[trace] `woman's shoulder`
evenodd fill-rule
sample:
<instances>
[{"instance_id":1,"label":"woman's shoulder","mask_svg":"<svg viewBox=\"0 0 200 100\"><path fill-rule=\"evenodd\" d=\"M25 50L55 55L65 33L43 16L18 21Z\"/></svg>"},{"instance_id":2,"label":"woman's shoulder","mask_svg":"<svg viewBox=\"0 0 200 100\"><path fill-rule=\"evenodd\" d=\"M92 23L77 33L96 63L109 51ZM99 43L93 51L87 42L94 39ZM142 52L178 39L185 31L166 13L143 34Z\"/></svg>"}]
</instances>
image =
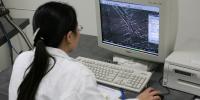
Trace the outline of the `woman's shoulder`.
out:
<instances>
[{"instance_id":1,"label":"woman's shoulder","mask_svg":"<svg viewBox=\"0 0 200 100\"><path fill-rule=\"evenodd\" d=\"M33 55L34 51L32 50L28 51L25 51L21 53L16 57L18 58L22 58L28 56Z\"/></svg>"},{"instance_id":2,"label":"woman's shoulder","mask_svg":"<svg viewBox=\"0 0 200 100\"><path fill-rule=\"evenodd\" d=\"M94 74L90 71L92 70L89 70L89 68L81 63L77 61L74 59L69 59L71 60L67 60L63 62L63 65L67 65L63 67L67 68L67 70L71 70L70 71L75 73L73 74L76 74L84 76L92 75Z\"/></svg>"},{"instance_id":3,"label":"woman's shoulder","mask_svg":"<svg viewBox=\"0 0 200 100\"><path fill-rule=\"evenodd\" d=\"M34 54L33 53L35 52L31 51L26 51L24 52L23 52L17 56L15 62L27 61L28 60L33 57Z\"/></svg>"}]
</instances>

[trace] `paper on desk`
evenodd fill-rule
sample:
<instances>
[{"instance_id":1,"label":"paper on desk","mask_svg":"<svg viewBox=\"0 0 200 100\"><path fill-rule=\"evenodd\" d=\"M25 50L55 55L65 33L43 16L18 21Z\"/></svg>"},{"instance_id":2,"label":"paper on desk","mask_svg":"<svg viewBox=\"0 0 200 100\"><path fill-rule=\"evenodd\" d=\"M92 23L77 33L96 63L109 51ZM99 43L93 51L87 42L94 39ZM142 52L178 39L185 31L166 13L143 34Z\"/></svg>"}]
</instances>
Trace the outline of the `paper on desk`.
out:
<instances>
[{"instance_id":1,"label":"paper on desk","mask_svg":"<svg viewBox=\"0 0 200 100\"><path fill-rule=\"evenodd\" d=\"M121 95L121 92L118 90L113 89L105 86L99 85L98 84L98 88L102 94L106 99L107 100L121 100L119 99Z\"/></svg>"}]
</instances>

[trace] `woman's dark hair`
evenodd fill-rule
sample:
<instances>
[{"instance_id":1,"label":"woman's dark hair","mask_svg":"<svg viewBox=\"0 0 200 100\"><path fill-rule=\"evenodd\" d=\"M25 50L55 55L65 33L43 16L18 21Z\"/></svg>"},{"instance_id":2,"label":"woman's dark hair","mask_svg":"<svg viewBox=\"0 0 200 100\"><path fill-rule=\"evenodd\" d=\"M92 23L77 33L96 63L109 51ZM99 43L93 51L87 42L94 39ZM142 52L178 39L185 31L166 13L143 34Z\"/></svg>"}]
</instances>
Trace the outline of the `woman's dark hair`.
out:
<instances>
[{"instance_id":1,"label":"woman's dark hair","mask_svg":"<svg viewBox=\"0 0 200 100\"><path fill-rule=\"evenodd\" d=\"M49 61L51 57L54 61L54 65L55 64L55 60L47 51L45 47L47 46L50 47L58 48L64 36L70 31L71 31L75 34L76 34L77 22L76 12L72 6L63 3L55 2L48 2L39 7L36 11L33 18L33 29L35 32L38 28L39 30L34 40L35 52L34 58L32 63L31 64L27 69L25 73L28 71L28 72L24 78L18 89L18 95L17 100L35 100L36 93L38 89L40 83L43 77L48 73L51 66L49 66Z\"/></svg>"}]
</instances>

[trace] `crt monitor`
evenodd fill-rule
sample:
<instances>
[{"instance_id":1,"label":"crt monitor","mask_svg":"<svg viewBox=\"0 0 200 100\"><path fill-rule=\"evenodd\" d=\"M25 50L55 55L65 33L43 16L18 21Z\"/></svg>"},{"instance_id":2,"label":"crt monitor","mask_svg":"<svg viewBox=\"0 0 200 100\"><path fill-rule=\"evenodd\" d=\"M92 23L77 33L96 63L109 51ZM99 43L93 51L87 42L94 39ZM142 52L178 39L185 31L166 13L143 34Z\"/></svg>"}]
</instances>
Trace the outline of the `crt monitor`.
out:
<instances>
[{"instance_id":1,"label":"crt monitor","mask_svg":"<svg viewBox=\"0 0 200 100\"><path fill-rule=\"evenodd\" d=\"M155 0L155 2L149 2L149 0L96 0L97 15L98 43L99 46L118 53L126 55L132 57L150 61L159 62L164 62L165 57L172 51L172 47L170 47L170 43L172 43L174 35L170 40L170 38L168 39L169 35L172 36L171 34L168 34L164 32L165 28L168 26L163 23L168 19L164 17L165 11L166 13L165 7L162 7L162 2L157 2L160 0Z\"/></svg>"}]
</instances>

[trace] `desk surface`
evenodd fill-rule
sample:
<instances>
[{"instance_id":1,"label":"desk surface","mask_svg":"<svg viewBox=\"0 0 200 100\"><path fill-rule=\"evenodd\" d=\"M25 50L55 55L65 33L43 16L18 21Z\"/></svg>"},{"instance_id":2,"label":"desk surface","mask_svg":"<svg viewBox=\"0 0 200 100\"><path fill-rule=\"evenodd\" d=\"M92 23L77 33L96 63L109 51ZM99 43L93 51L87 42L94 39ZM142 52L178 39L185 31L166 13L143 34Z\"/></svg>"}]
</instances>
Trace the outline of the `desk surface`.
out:
<instances>
[{"instance_id":1,"label":"desk surface","mask_svg":"<svg viewBox=\"0 0 200 100\"><path fill-rule=\"evenodd\" d=\"M103 59L112 60L112 58L115 53L112 52L105 49L101 48L97 46L97 37L93 36L85 35L81 34L81 36L79 44L77 48L73 52L69 54L70 56L75 58L79 56L81 56L96 59ZM159 90L163 93L168 93L167 89L160 84L159 81L162 77L162 72L163 66L160 66L152 76L149 82L149 86L155 88ZM169 94L165 96L164 100L193 100L194 96L195 95L193 95L179 91L171 89L169 89ZM139 94L138 93L127 91L126 92L126 97L130 98L131 97L135 97Z\"/></svg>"}]
</instances>

